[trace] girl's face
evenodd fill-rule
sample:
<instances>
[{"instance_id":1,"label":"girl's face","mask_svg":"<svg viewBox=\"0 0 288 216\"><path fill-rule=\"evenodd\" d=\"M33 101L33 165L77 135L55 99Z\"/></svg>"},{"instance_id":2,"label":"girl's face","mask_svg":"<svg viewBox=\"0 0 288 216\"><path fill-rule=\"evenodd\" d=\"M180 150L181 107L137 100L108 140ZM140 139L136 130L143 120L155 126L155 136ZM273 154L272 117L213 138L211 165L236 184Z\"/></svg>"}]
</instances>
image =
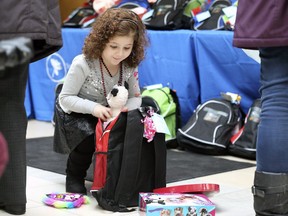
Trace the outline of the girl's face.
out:
<instances>
[{"instance_id":1,"label":"girl's face","mask_svg":"<svg viewBox=\"0 0 288 216\"><path fill-rule=\"evenodd\" d=\"M102 55L103 60L108 67L115 66L119 65L120 62L124 60L129 56L131 52L133 47L134 39L133 34L129 34L128 36L115 36L109 40L104 49Z\"/></svg>"}]
</instances>

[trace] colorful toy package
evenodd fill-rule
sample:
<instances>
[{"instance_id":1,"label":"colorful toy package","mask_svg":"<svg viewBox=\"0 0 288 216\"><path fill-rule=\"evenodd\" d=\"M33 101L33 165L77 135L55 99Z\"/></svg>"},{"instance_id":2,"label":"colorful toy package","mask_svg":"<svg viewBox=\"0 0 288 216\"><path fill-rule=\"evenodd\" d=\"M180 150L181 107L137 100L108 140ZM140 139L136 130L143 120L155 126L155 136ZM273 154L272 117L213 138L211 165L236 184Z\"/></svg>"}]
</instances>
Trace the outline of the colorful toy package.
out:
<instances>
[{"instance_id":1,"label":"colorful toy package","mask_svg":"<svg viewBox=\"0 0 288 216\"><path fill-rule=\"evenodd\" d=\"M140 211L146 212L146 216L215 216L216 212L216 207L205 195L201 194L193 194L171 193L165 193L161 194L155 193L139 193L139 205Z\"/></svg>"},{"instance_id":2,"label":"colorful toy package","mask_svg":"<svg viewBox=\"0 0 288 216\"><path fill-rule=\"evenodd\" d=\"M90 201L88 197L88 196L82 194L72 193L52 193L50 194L46 194L42 201L47 205L50 206L57 208L77 208L81 206L83 204L88 204Z\"/></svg>"}]
</instances>

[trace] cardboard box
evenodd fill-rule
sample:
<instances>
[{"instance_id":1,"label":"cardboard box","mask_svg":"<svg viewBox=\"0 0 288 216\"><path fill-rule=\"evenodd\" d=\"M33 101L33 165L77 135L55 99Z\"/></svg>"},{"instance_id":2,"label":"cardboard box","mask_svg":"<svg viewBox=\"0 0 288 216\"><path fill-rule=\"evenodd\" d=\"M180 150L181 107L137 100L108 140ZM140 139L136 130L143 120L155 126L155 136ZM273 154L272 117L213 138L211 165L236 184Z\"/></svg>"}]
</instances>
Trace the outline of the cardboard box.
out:
<instances>
[{"instance_id":1,"label":"cardboard box","mask_svg":"<svg viewBox=\"0 0 288 216\"><path fill-rule=\"evenodd\" d=\"M146 216L216 216L216 209L215 205L205 195L199 194L189 194L167 193L162 194L152 193L139 193L139 207L140 211L146 212Z\"/></svg>"}]
</instances>

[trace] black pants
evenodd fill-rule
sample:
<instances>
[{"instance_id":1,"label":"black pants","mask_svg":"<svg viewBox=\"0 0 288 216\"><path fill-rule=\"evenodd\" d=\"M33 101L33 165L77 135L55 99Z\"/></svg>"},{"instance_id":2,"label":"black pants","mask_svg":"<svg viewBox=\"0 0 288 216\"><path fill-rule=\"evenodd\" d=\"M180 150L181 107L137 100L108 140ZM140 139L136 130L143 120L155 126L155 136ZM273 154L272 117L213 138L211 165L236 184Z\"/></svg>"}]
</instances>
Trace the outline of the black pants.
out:
<instances>
[{"instance_id":1,"label":"black pants","mask_svg":"<svg viewBox=\"0 0 288 216\"><path fill-rule=\"evenodd\" d=\"M28 74L28 67L29 63L25 63L14 67L10 67L0 71L0 129L7 141L9 154L9 162L0 180L0 203L6 205L21 205L26 204L26 140L27 118L24 104L25 96L25 92Z\"/></svg>"},{"instance_id":2,"label":"black pants","mask_svg":"<svg viewBox=\"0 0 288 216\"><path fill-rule=\"evenodd\" d=\"M67 176L69 175L79 179L83 179L86 177L87 169L90 167L92 160L93 155L95 151L95 143L94 134L89 136L85 139L73 150L71 152L68 157L67 164L67 168L66 170Z\"/></svg>"}]
</instances>

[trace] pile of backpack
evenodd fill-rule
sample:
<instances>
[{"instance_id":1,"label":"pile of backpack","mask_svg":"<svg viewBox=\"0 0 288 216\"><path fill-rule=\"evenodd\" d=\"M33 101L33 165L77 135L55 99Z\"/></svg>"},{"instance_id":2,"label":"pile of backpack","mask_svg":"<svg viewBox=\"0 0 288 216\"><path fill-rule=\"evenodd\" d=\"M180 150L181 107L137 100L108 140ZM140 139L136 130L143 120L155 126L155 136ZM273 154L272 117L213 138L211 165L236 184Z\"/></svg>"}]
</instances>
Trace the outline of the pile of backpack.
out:
<instances>
[{"instance_id":1,"label":"pile of backpack","mask_svg":"<svg viewBox=\"0 0 288 216\"><path fill-rule=\"evenodd\" d=\"M157 0L153 5L150 11L145 14L142 19L147 28L147 29L160 30L190 29L193 30L233 30L235 21L236 15L237 0Z\"/></svg>"},{"instance_id":2,"label":"pile of backpack","mask_svg":"<svg viewBox=\"0 0 288 216\"><path fill-rule=\"evenodd\" d=\"M254 160L256 159L256 150L257 128L259 123L261 110L260 105L260 99L256 99L251 106L247 114L244 113L240 105L239 101L229 98L225 93L223 97L215 98L209 100L199 105L198 106L186 124L182 127L178 129L177 135L177 139L179 146L191 151L204 154L217 155L226 155L228 154Z\"/></svg>"},{"instance_id":3,"label":"pile of backpack","mask_svg":"<svg viewBox=\"0 0 288 216\"><path fill-rule=\"evenodd\" d=\"M257 130L260 119L260 98L254 100L246 114L241 107L241 96L230 92L224 93L218 98L213 98L203 103L198 105L185 125L181 125L181 111L176 91L166 87L154 85L157 87L145 88L142 92L142 106L149 106L154 107L156 113L162 116L166 123L170 133L165 135L166 148L178 148L203 154L218 155L231 155L254 160L256 159L256 148Z\"/></svg>"},{"instance_id":4,"label":"pile of backpack","mask_svg":"<svg viewBox=\"0 0 288 216\"><path fill-rule=\"evenodd\" d=\"M233 30L236 16L237 0L155 0L157 1L147 0L89 0L87 3L71 12L71 13L63 22L63 27L84 28L90 27L100 14L111 7L116 8L118 7L130 9L139 15L147 29L156 30L174 30L179 29L202 30ZM98 2L99 6L95 6L95 2Z\"/></svg>"},{"instance_id":5,"label":"pile of backpack","mask_svg":"<svg viewBox=\"0 0 288 216\"><path fill-rule=\"evenodd\" d=\"M74 9L64 21L62 27L75 28L87 28L91 27L99 15L103 14L107 9L112 8L125 8L133 11L138 14L140 18L147 12L151 10L152 3L148 0L88 0L87 2L83 3L83 5L78 7Z\"/></svg>"}]
</instances>

